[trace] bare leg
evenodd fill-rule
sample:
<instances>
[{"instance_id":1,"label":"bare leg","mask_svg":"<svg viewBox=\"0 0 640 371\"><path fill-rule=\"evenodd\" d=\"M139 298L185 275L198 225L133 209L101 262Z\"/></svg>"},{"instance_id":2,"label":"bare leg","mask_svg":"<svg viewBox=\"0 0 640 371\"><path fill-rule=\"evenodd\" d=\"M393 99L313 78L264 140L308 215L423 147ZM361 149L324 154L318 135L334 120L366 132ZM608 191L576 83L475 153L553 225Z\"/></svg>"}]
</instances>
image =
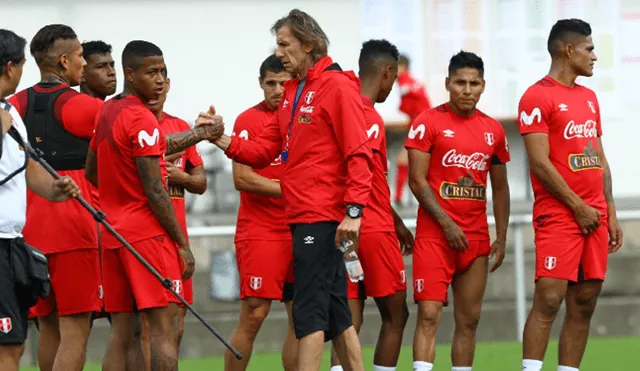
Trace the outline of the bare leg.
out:
<instances>
[{"instance_id":1,"label":"bare leg","mask_svg":"<svg viewBox=\"0 0 640 371\"><path fill-rule=\"evenodd\" d=\"M52 371L60 343L60 334L57 311L56 313L55 311L45 317L39 317L37 322L38 324L39 335L38 340L38 363L41 371Z\"/></svg>"},{"instance_id":2,"label":"bare leg","mask_svg":"<svg viewBox=\"0 0 640 371\"><path fill-rule=\"evenodd\" d=\"M348 299L349 308L351 310L353 326L355 330L358 335L363 322L364 299ZM332 346L331 355L331 367L341 365L340 360L336 352L335 346Z\"/></svg>"},{"instance_id":3,"label":"bare leg","mask_svg":"<svg viewBox=\"0 0 640 371\"><path fill-rule=\"evenodd\" d=\"M143 314L142 321L144 333L145 320L148 321L150 332L150 353L149 357L152 371L178 371L178 324L177 326L178 305L174 303L170 303L167 307L146 309L140 312ZM143 346L142 352L146 353Z\"/></svg>"},{"instance_id":4,"label":"bare leg","mask_svg":"<svg viewBox=\"0 0 640 371\"><path fill-rule=\"evenodd\" d=\"M324 331L316 331L299 339L298 358L298 371L319 371L324 347Z\"/></svg>"},{"instance_id":5,"label":"bare leg","mask_svg":"<svg viewBox=\"0 0 640 371\"><path fill-rule=\"evenodd\" d=\"M285 302L285 303L288 316L288 329L287 333L283 347L282 357L283 367L285 371L297 371L298 340L296 338L293 324L292 309L292 301Z\"/></svg>"},{"instance_id":6,"label":"bare leg","mask_svg":"<svg viewBox=\"0 0 640 371\"><path fill-rule=\"evenodd\" d=\"M433 363L435 358L436 333L442 314L443 303L434 301L422 301L418 303L418 317L415 330L413 342L413 355L414 361L419 361Z\"/></svg>"},{"instance_id":7,"label":"bare leg","mask_svg":"<svg viewBox=\"0 0 640 371\"><path fill-rule=\"evenodd\" d=\"M142 315L136 315L137 320L133 332L131 333L132 337L127 351L126 370L131 371L143 370L147 364L151 361L143 356L150 353L150 335L147 321L145 321L145 326L143 326ZM144 347L145 352L141 351Z\"/></svg>"},{"instance_id":8,"label":"bare leg","mask_svg":"<svg viewBox=\"0 0 640 371\"><path fill-rule=\"evenodd\" d=\"M595 310L597 299L602 287L602 281L598 280L589 280L568 287L566 298L566 314L560 336L559 345L559 365L579 368L583 356L586 348L589 332L591 318Z\"/></svg>"},{"instance_id":9,"label":"bare leg","mask_svg":"<svg viewBox=\"0 0 640 371\"><path fill-rule=\"evenodd\" d=\"M20 359L24 351L24 343L19 345L0 345L0 370L7 371L19 371L19 365Z\"/></svg>"},{"instance_id":10,"label":"bare leg","mask_svg":"<svg viewBox=\"0 0 640 371\"><path fill-rule=\"evenodd\" d=\"M386 297L379 298L375 298L382 320L382 324L379 335L374 356L374 365L388 367L396 367L400 353L404 331L409 314L406 302L406 291L399 291L394 294Z\"/></svg>"},{"instance_id":11,"label":"bare leg","mask_svg":"<svg viewBox=\"0 0 640 371\"><path fill-rule=\"evenodd\" d=\"M238 324L230 340L230 344L243 355L243 360L238 360L228 349L225 355L225 371L243 371L247 368L252 352L255 339L262 325L270 310L271 304L271 300L250 297L241 301L240 316Z\"/></svg>"},{"instance_id":12,"label":"bare leg","mask_svg":"<svg viewBox=\"0 0 640 371\"><path fill-rule=\"evenodd\" d=\"M60 341L53 368L54 371L82 371L86 360L86 351L88 340L90 334L91 312L66 316L59 317L60 335Z\"/></svg>"},{"instance_id":13,"label":"bare leg","mask_svg":"<svg viewBox=\"0 0 640 371\"><path fill-rule=\"evenodd\" d=\"M136 314L132 313L111 313L111 333L104 357L102 368L103 371L121 371L126 369L127 365L127 353L133 338L132 334L135 328L137 320ZM149 368L138 368L138 370L144 370L149 371Z\"/></svg>"},{"instance_id":14,"label":"bare leg","mask_svg":"<svg viewBox=\"0 0 640 371\"><path fill-rule=\"evenodd\" d=\"M541 277L536 284L534 296L533 305L524 328L523 351L523 359L536 360L542 361L544 357L548 345L551 328L567 292L567 281L553 278Z\"/></svg>"},{"instance_id":15,"label":"bare leg","mask_svg":"<svg viewBox=\"0 0 640 371\"><path fill-rule=\"evenodd\" d=\"M338 356L345 371L364 371L362 356L362 352L359 339L358 334L353 326L348 328L341 334L334 337L332 342Z\"/></svg>"},{"instance_id":16,"label":"bare leg","mask_svg":"<svg viewBox=\"0 0 640 371\"><path fill-rule=\"evenodd\" d=\"M467 271L453 279L452 286L454 297L454 310L455 330L452 343L451 355L453 367L471 367L473 363L476 340L476 333L480 317L483 297L486 287L488 272L488 257L478 257L471 265Z\"/></svg>"}]
</instances>

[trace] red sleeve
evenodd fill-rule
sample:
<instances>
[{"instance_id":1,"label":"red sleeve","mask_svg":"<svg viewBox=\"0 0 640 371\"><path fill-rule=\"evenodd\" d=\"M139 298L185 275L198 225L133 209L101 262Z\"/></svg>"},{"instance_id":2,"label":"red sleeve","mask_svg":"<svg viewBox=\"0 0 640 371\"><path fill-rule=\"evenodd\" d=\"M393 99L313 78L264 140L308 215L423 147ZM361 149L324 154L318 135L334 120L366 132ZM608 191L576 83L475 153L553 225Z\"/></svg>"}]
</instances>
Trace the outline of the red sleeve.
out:
<instances>
[{"instance_id":1,"label":"red sleeve","mask_svg":"<svg viewBox=\"0 0 640 371\"><path fill-rule=\"evenodd\" d=\"M25 112L27 104L27 97L26 90L24 90L6 99L15 109L16 109L20 116L20 117L24 119L26 112Z\"/></svg>"},{"instance_id":2,"label":"red sleeve","mask_svg":"<svg viewBox=\"0 0 640 371\"><path fill-rule=\"evenodd\" d=\"M549 97L538 89L529 88L525 93L520 100L518 111L519 111L519 129L521 134L523 135L531 133L549 133L549 119L552 111L551 109L552 105Z\"/></svg>"},{"instance_id":3,"label":"red sleeve","mask_svg":"<svg viewBox=\"0 0 640 371\"><path fill-rule=\"evenodd\" d=\"M119 126L125 130L128 139L133 152L133 157L161 156L165 153L164 148L162 148L162 142L164 138L161 134L159 125L157 120L149 110L142 108L136 107L121 113L119 120L125 120Z\"/></svg>"},{"instance_id":4,"label":"red sleeve","mask_svg":"<svg viewBox=\"0 0 640 371\"><path fill-rule=\"evenodd\" d=\"M73 91L66 91L56 100L54 109L55 115L58 120L64 127L70 133L81 138L90 139L93 135L96 117L103 103L101 100Z\"/></svg>"},{"instance_id":5,"label":"red sleeve","mask_svg":"<svg viewBox=\"0 0 640 371\"><path fill-rule=\"evenodd\" d=\"M429 154L436 138L437 133L434 126L434 123L432 122L433 116L429 111L422 113L416 117L409 130L408 134L408 138L405 143L405 147L408 149L416 149Z\"/></svg>"},{"instance_id":6,"label":"red sleeve","mask_svg":"<svg viewBox=\"0 0 640 371\"><path fill-rule=\"evenodd\" d=\"M187 163L188 167L193 168L203 165L203 160L195 145L186 149L186 155Z\"/></svg>"},{"instance_id":7,"label":"red sleeve","mask_svg":"<svg viewBox=\"0 0 640 371\"><path fill-rule=\"evenodd\" d=\"M258 137L260 133L256 131L258 117L254 117L254 115L252 115L250 110L248 110L239 115L236 120L234 124L233 130L231 135L234 136L236 135L243 139L247 140L251 139Z\"/></svg>"},{"instance_id":8,"label":"red sleeve","mask_svg":"<svg viewBox=\"0 0 640 371\"><path fill-rule=\"evenodd\" d=\"M372 151L379 152L381 147L384 136L384 127L382 119L376 112L369 112L369 108L365 108L366 132L369 139L369 144Z\"/></svg>"},{"instance_id":9,"label":"red sleeve","mask_svg":"<svg viewBox=\"0 0 640 371\"><path fill-rule=\"evenodd\" d=\"M505 164L510 161L510 155L508 146L507 142L506 133L501 124L499 128L495 146L494 147L494 156L496 156L500 164Z\"/></svg>"},{"instance_id":10,"label":"red sleeve","mask_svg":"<svg viewBox=\"0 0 640 371\"><path fill-rule=\"evenodd\" d=\"M273 160L279 156L282 151L282 136L280 130L280 126L277 111L257 138L250 140L244 140L235 136L231 136L231 142L225 153L231 159L237 162L256 168L262 168L268 166Z\"/></svg>"},{"instance_id":11,"label":"red sleeve","mask_svg":"<svg viewBox=\"0 0 640 371\"><path fill-rule=\"evenodd\" d=\"M364 116L364 110L361 95L355 83L350 82L339 85L333 93L333 100L327 107L333 129L338 145L347 161L347 171L346 190L344 202L348 204L355 204L366 206L370 196L373 164L373 158L366 131L367 129Z\"/></svg>"}]
</instances>

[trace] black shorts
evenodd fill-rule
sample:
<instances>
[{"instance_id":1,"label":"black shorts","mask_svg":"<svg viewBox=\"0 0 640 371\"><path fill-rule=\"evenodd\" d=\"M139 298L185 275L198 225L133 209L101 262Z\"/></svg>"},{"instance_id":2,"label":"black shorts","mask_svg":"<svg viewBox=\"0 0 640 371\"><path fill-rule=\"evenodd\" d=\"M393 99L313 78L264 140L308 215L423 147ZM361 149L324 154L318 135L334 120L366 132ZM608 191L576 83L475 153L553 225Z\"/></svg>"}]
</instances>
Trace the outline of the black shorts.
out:
<instances>
[{"instance_id":1,"label":"black shorts","mask_svg":"<svg viewBox=\"0 0 640 371\"><path fill-rule=\"evenodd\" d=\"M13 273L13 269L10 262L10 239L0 239L0 345L16 345L23 344L27 338L28 328L28 308L22 308L18 301L15 288Z\"/></svg>"},{"instance_id":2,"label":"black shorts","mask_svg":"<svg viewBox=\"0 0 640 371\"><path fill-rule=\"evenodd\" d=\"M293 318L295 333L298 339L318 331L324 331L326 343L352 326L352 319L347 299L347 281L343 255L335 246L335 236L338 224L334 222L320 222L312 224L295 224L291 226L292 232L294 252L294 277Z\"/></svg>"}]
</instances>

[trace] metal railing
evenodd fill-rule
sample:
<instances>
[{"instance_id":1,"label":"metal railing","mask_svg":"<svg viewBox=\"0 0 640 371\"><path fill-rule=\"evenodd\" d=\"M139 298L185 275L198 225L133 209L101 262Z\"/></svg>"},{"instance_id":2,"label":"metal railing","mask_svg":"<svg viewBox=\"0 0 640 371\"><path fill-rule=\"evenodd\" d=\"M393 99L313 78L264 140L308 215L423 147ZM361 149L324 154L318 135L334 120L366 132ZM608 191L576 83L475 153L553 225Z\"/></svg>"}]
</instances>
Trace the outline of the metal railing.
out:
<instances>
[{"instance_id":1,"label":"metal railing","mask_svg":"<svg viewBox=\"0 0 640 371\"><path fill-rule=\"evenodd\" d=\"M511 215L509 225L509 233L513 235L514 247L514 273L516 285L516 295L515 299L516 311L516 317L517 339L522 342L522 337L527 314L526 299L525 258L524 254L525 250L525 245L523 227L532 223L532 214L517 214ZM235 226L229 226L192 227L187 229L190 237L226 237L235 235ZM625 210L616 212L619 222L636 220L640 220L640 210ZM413 229L416 227L416 218L404 219L404 223L408 228ZM495 222L493 216L488 216L488 222L490 226L494 226Z\"/></svg>"}]
</instances>

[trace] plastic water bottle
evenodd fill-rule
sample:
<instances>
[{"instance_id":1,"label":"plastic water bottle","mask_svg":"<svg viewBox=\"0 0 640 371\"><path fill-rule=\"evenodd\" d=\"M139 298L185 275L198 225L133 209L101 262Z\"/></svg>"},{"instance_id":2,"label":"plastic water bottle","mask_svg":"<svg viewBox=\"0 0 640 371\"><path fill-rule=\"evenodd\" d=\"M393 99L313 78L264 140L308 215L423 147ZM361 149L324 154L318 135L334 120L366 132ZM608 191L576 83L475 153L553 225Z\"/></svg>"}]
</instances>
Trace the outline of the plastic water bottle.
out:
<instances>
[{"instance_id":1,"label":"plastic water bottle","mask_svg":"<svg viewBox=\"0 0 640 371\"><path fill-rule=\"evenodd\" d=\"M355 244L351 241L344 241L341 243L340 250L344 256L344 261L347 273L351 282L356 283L363 280L364 276L363 270L357 254L355 250L351 247Z\"/></svg>"}]
</instances>

